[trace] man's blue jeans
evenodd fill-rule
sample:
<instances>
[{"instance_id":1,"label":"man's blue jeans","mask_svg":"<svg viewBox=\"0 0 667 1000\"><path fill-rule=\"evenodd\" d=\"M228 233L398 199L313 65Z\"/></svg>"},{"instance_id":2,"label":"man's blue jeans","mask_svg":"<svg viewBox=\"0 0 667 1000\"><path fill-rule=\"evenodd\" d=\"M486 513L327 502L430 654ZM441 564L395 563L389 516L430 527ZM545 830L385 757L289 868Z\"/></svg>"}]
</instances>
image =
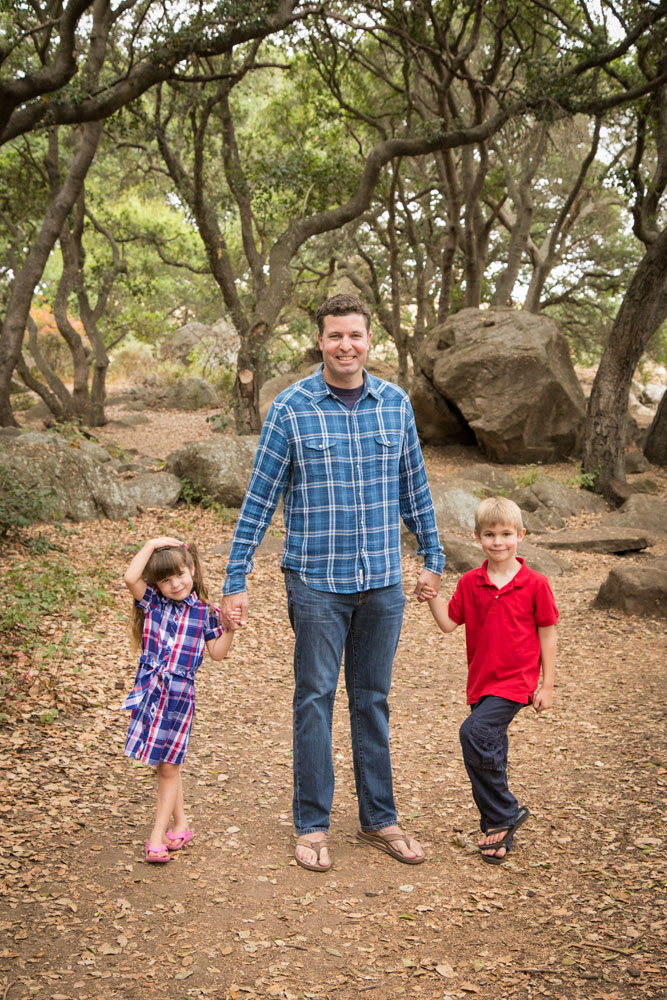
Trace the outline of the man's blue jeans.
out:
<instances>
[{"instance_id":1,"label":"man's blue jeans","mask_svg":"<svg viewBox=\"0 0 667 1000\"><path fill-rule=\"evenodd\" d=\"M342 656L345 652L345 679L349 705L354 769L361 827L364 831L382 829L396 823L389 744L389 714L388 701L394 657L401 629L405 599L400 585L349 594L338 594L314 590L303 583L297 573L286 570L285 579L290 620L295 634L294 666L295 684L293 707L294 824L298 834L328 830L334 790L334 776L331 741L333 709Z\"/></svg>"}]
</instances>

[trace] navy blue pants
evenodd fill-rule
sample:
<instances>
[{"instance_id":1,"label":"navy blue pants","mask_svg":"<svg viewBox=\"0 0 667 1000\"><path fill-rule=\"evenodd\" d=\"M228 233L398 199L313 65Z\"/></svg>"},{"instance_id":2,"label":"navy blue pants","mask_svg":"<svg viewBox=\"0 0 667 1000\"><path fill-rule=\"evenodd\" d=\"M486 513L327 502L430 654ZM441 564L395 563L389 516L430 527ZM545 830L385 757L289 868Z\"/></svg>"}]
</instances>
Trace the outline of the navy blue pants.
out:
<instances>
[{"instance_id":1,"label":"navy blue pants","mask_svg":"<svg viewBox=\"0 0 667 1000\"><path fill-rule=\"evenodd\" d=\"M472 785L473 798L480 812L480 828L484 834L491 828L512 825L516 820L519 808L517 800L509 790L507 776L508 741L507 730L514 717L524 704L488 694L471 707L471 712L460 728L459 734L465 766ZM511 848L511 840L506 847Z\"/></svg>"}]
</instances>

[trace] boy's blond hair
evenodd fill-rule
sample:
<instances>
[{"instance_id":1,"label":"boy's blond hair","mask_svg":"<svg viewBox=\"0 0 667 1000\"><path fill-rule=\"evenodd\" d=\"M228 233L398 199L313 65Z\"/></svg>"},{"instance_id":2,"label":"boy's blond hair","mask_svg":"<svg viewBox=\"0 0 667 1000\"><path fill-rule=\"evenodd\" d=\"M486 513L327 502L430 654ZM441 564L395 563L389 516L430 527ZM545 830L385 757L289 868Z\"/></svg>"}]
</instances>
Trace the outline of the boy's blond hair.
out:
<instances>
[{"instance_id":1,"label":"boy's blond hair","mask_svg":"<svg viewBox=\"0 0 667 1000\"><path fill-rule=\"evenodd\" d=\"M493 526L497 524L508 524L513 526L519 534L523 529L522 512L515 502L507 498L495 496L487 498L478 505L475 512L475 532L478 536L484 528Z\"/></svg>"}]
</instances>

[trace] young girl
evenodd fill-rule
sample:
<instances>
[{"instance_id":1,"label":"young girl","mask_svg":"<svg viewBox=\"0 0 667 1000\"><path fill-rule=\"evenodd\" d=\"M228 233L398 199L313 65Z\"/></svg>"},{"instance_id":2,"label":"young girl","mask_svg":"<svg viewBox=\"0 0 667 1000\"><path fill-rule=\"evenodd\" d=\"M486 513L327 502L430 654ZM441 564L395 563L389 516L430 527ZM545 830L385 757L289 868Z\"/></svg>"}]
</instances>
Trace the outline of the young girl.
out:
<instances>
[{"instance_id":1,"label":"young girl","mask_svg":"<svg viewBox=\"0 0 667 1000\"><path fill-rule=\"evenodd\" d=\"M171 537L160 537L148 540L130 562L123 580L135 600L132 622L133 640L142 649L134 687L121 708L132 710L124 755L139 759L157 768L158 788L155 820L149 839L145 844L145 860L150 863L167 863L170 859L169 851L179 850L194 838L185 815L180 765L185 759L195 706L194 676L203 659L205 645L212 659L218 661L224 658L232 643L233 631L224 631L219 619L218 609L209 605L196 548ZM167 828L173 815L173 829Z\"/></svg>"}]
</instances>

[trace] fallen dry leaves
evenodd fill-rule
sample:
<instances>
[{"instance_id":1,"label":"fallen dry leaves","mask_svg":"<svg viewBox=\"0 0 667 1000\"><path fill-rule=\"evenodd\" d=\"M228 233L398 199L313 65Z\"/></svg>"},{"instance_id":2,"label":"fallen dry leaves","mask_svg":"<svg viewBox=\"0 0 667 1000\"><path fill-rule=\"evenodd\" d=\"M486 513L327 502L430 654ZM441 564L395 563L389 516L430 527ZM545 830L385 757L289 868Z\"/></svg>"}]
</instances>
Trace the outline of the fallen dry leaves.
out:
<instances>
[{"instance_id":1,"label":"fallen dry leaves","mask_svg":"<svg viewBox=\"0 0 667 1000\"><path fill-rule=\"evenodd\" d=\"M195 840L167 866L147 866L141 858L154 804L153 772L122 757L127 720L118 707L131 684L135 659L129 649L122 572L133 547L156 532L185 533L203 548L211 593L219 595L226 559L215 547L231 537L231 526L209 511L148 512L131 523L78 525L57 541L81 573L97 562L111 570L113 603L84 624L66 609L43 622L55 645L64 631L73 636L55 660L21 665L29 681L11 727L0 730L2 873L0 996L4 1000L89 1000L161 996L247 1000L321 998L538 998L630 1000L664 996L667 988L665 885L664 623L606 613L589 606L614 557L572 555L573 573L552 582L562 612L556 709L539 719L528 709L519 715L511 730L511 783L533 816L520 833L511 861L499 868L483 866L475 852L476 820L460 756L456 730L464 717L464 639L461 629L448 638L435 631L427 609L408 602L392 696L392 739L396 792L402 823L424 843L430 860L418 868L406 868L359 843L344 690L340 692L333 721L337 782L330 842L336 866L324 877L306 873L292 862L291 791L291 638L277 553L259 554L250 584L252 619L221 666L207 661L198 677L196 722L184 778ZM419 564L406 557L405 582L409 592ZM52 722L39 722L49 705L58 711ZM450 593L455 577L444 577L444 590Z\"/></svg>"}]
</instances>

